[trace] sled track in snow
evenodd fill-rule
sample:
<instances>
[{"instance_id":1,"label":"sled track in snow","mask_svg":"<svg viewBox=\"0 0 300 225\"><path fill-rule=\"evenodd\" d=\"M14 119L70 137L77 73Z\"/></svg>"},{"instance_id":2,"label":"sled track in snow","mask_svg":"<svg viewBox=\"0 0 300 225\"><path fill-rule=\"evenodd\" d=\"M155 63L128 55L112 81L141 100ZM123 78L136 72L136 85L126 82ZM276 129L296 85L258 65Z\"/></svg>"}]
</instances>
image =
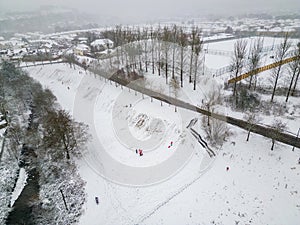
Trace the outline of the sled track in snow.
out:
<instances>
[{"instance_id":1,"label":"sled track in snow","mask_svg":"<svg viewBox=\"0 0 300 225\"><path fill-rule=\"evenodd\" d=\"M196 182L197 182L208 169L210 169L215 159L216 158L212 159L208 166L207 166L202 170L198 176L189 183L185 184L184 186L179 189L164 201L159 204L150 212L143 216L142 217L135 225L141 224L142 223L156 213L160 208L164 206L168 203L174 198L180 194Z\"/></svg>"}]
</instances>

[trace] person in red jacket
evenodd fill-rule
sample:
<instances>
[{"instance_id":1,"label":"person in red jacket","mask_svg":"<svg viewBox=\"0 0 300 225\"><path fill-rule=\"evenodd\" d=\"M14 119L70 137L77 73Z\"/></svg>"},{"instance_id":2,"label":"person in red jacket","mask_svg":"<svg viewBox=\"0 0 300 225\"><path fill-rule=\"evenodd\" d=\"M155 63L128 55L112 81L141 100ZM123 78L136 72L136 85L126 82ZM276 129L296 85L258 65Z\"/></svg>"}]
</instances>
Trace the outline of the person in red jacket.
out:
<instances>
[{"instance_id":1,"label":"person in red jacket","mask_svg":"<svg viewBox=\"0 0 300 225\"><path fill-rule=\"evenodd\" d=\"M140 148L139 150L139 155L142 156L143 156L143 152Z\"/></svg>"}]
</instances>

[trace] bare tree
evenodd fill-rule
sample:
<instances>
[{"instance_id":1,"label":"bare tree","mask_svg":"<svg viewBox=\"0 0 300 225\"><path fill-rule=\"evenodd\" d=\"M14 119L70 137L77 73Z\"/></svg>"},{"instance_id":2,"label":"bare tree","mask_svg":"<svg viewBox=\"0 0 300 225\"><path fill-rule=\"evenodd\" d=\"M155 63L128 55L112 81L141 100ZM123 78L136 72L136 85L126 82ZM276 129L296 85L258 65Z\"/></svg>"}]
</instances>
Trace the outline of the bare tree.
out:
<instances>
[{"instance_id":1,"label":"bare tree","mask_svg":"<svg viewBox=\"0 0 300 225\"><path fill-rule=\"evenodd\" d=\"M281 62L287 55L287 53L289 49L291 46L291 44L289 40L289 33L286 33L284 39L280 45L279 45L275 51L275 55L274 60L276 62ZM282 64L279 63L279 66L274 68L272 72L272 74L274 79L273 92L272 90L271 102L273 102L274 97L277 86L278 80L281 72Z\"/></svg>"},{"instance_id":2,"label":"bare tree","mask_svg":"<svg viewBox=\"0 0 300 225\"><path fill-rule=\"evenodd\" d=\"M139 69L141 72L142 68L142 58L141 58L143 53L142 48L141 42L142 40L142 35L140 29L141 28L137 28L137 51L139 62Z\"/></svg>"},{"instance_id":3,"label":"bare tree","mask_svg":"<svg viewBox=\"0 0 300 225\"><path fill-rule=\"evenodd\" d=\"M194 88L192 89L196 90L197 77L198 69L198 62L200 53L202 49L202 42L199 35L201 34L198 31L197 36L195 40L194 51L195 49L195 57L194 74Z\"/></svg>"},{"instance_id":4,"label":"bare tree","mask_svg":"<svg viewBox=\"0 0 300 225\"><path fill-rule=\"evenodd\" d=\"M165 26L163 30L163 35L162 37L163 43L164 59L165 63L164 64L165 68L166 84L168 83L168 75L169 59L169 55L171 44L170 42L171 40L172 35L171 32L168 27Z\"/></svg>"},{"instance_id":5,"label":"bare tree","mask_svg":"<svg viewBox=\"0 0 300 225\"><path fill-rule=\"evenodd\" d=\"M145 71L148 72L148 28L144 28L143 30L144 46L145 62Z\"/></svg>"},{"instance_id":6,"label":"bare tree","mask_svg":"<svg viewBox=\"0 0 300 225\"><path fill-rule=\"evenodd\" d=\"M231 62L231 64L233 71L235 79L233 92L233 96L237 96L237 80L236 80L238 76L242 71L244 64L246 53L247 41L242 39L238 39L234 44L234 53ZM237 97L236 100L237 102Z\"/></svg>"},{"instance_id":7,"label":"bare tree","mask_svg":"<svg viewBox=\"0 0 300 225\"><path fill-rule=\"evenodd\" d=\"M276 132L280 132L284 131L285 127L286 129L286 124L281 121L282 120L276 119L273 122L272 126L275 130ZM275 143L276 142L275 138L272 139L272 144L271 149L273 152Z\"/></svg>"},{"instance_id":8,"label":"bare tree","mask_svg":"<svg viewBox=\"0 0 300 225\"><path fill-rule=\"evenodd\" d=\"M198 34L198 29L197 27L193 27L192 29L190 45L191 45L190 59L190 63L189 78L189 83L192 83L192 78L193 64L194 54L194 50L196 42L196 41Z\"/></svg>"},{"instance_id":9,"label":"bare tree","mask_svg":"<svg viewBox=\"0 0 300 225\"><path fill-rule=\"evenodd\" d=\"M183 86L183 76L185 60L185 54L184 54L186 46L187 46L188 42L187 36L184 32L182 28L180 28L180 35L179 39L180 47L180 83L182 88Z\"/></svg>"},{"instance_id":10,"label":"bare tree","mask_svg":"<svg viewBox=\"0 0 300 225\"><path fill-rule=\"evenodd\" d=\"M293 96L299 78L300 70L300 41L297 45L296 50L295 48L294 56L298 58L297 59L289 64L289 69L292 75L291 78L289 87L286 98L286 102L287 102L290 94ZM292 87L294 83L294 87L292 89Z\"/></svg>"},{"instance_id":11,"label":"bare tree","mask_svg":"<svg viewBox=\"0 0 300 225\"><path fill-rule=\"evenodd\" d=\"M48 112L48 114L43 125L44 129L43 141L46 147L61 149L64 151L67 159L70 159L70 154L72 153L76 156L80 156L81 152L79 148L86 142L88 138L87 131L87 126L82 123L75 122L67 112L63 110L57 112L53 111Z\"/></svg>"},{"instance_id":12,"label":"bare tree","mask_svg":"<svg viewBox=\"0 0 300 225\"><path fill-rule=\"evenodd\" d=\"M207 94L206 92L205 98L202 102L203 107L207 109L208 112L210 112L214 110L214 106L221 103L222 97L221 98L221 93L219 88L215 86L213 86L212 89L209 90ZM207 126L210 126L210 117L208 114L207 119Z\"/></svg>"},{"instance_id":13,"label":"bare tree","mask_svg":"<svg viewBox=\"0 0 300 225\"><path fill-rule=\"evenodd\" d=\"M256 39L253 45L254 46L251 46L249 58L249 71L252 71L256 69L260 66L262 56L263 40L262 38L257 38L259 39ZM251 89L253 79L254 77L254 91L256 88L257 80L257 76L252 76L254 75L250 76L249 85L249 89Z\"/></svg>"},{"instance_id":14,"label":"bare tree","mask_svg":"<svg viewBox=\"0 0 300 225\"><path fill-rule=\"evenodd\" d=\"M222 146L222 145L226 139L230 134L230 131L227 125L224 121L213 118L211 118L210 126L207 126L207 123L206 118L204 115L202 118L202 125L209 141L210 141L211 145L216 146Z\"/></svg>"},{"instance_id":15,"label":"bare tree","mask_svg":"<svg viewBox=\"0 0 300 225\"><path fill-rule=\"evenodd\" d=\"M172 34L171 34L172 36L171 37L173 49L172 47L172 79L175 79L175 59L177 47L177 43L176 45L178 38L178 29L176 25L174 25L172 29Z\"/></svg>"},{"instance_id":16,"label":"bare tree","mask_svg":"<svg viewBox=\"0 0 300 225\"><path fill-rule=\"evenodd\" d=\"M161 30L160 25L156 31L156 48L158 63L158 74L160 77L161 73L161 64L162 66L161 57L161 50L162 46L161 41L162 37Z\"/></svg>"},{"instance_id":17,"label":"bare tree","mask_svg":"<svg viewBox=\"0 0 300 225\"><path fill-rule=\"evenodd\" d=\"M156 73L155 72L155 68L154 55L155 44L154 35L154 31L152 26L150 30L151 47L151 53L152 69L152 74Z\"/></svg>"},{"instance_id":18,"label":"bare tree","mask_svg":"<svg viewBox=\"0 0 300 225\"><path fill-rule=\"evenodd\" d=\"M244 117L245 119L249 124L248 130L247 137L246 141L249 141L251 130L255 124L259 123L260 119L261 120L255 112L249 112L247 113L246 113Z\"/></svg>"},{"instance_id":19,"label":"bare tree","mask_svg":"<svg viewBox=\"0 0 300 225\"><path fill-rule=\"evenodd\" d=\"M173 95L173 97L177 99L178 95L178 92L180 87L177 80L176 79L176 78L173 79L172 77L169 83L169 88L171 88L171 91Z\"/></svg>"}]
</instances>

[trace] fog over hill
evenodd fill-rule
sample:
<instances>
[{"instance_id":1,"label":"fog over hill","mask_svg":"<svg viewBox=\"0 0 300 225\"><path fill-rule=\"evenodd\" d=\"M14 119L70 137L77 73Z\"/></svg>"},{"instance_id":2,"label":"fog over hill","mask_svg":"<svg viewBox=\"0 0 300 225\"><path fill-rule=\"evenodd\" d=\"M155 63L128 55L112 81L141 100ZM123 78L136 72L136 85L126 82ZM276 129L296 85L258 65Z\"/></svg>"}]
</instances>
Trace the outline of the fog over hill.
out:
<instances>
[{"instance_id":1,"label":"fog over hill","mask_svg":"<svg viewBox=\"0 0 300 225\"><path fill-rule=\"evenodd\" d=\"M15 11L34 10L38 9L42 6L51 4L57 6L65 6L80 10L82 12L91 13L99 16L105 16L119 19L119 22L128 22L150 20L157 18L164 18L169 17L193 15L197 16L205 14L208 15L214 14L231 15L258 12L277 12L277 13L289 11L298 12L300 11L300 5L298 0L268 0L264 1L256 0L249 1L243 0L212 0L208 1L200 0L188 0L182 1L174 0L128 0L124 1L120 0L113 0L109 1L99 0L66 0L62 1L58 0L53 0L50 2L46 0L0 0L0 10L3 12Z\"/></svg>"}]
</instances>

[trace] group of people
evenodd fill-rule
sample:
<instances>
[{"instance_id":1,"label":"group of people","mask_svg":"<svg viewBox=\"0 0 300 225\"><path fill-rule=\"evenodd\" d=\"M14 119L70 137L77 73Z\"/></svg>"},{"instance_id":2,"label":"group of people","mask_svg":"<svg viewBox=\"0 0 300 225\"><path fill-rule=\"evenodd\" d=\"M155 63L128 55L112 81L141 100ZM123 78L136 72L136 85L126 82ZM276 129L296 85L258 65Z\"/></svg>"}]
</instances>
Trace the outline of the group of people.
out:
<instances>
[{"instance_id":1,"label":"group of people","mask_svg":"<svg viewBox=\"0 0 300 225\"><path fill-rule=\"evenodd\" d=\"M173 141L171 141L169 146L167 147L170 148L173 146Z\"/></svg>"},{"instance_id":2,"label":"group of people","mask_svg":"<svg viewBox=\"0 0 300 225\"><path fill-rule=\"evenodd\" d=\"M143 156L143 150L141 149L137 149L135 150L136 154L138 154L139 156ZM173 141L171 141L169 146L167 147L170 148L173 146Z\"/></svg>"},{"instance_id":3,"label":"group of people","mask_svg":"<svg viewBox=\"0 0 300 225\"><path fill-rule=\"evenodd\" d=\"M143 150L139 149L136 149L136 154L139 154L139 156L143 156Z\"/></svg>"}]
</instances>

